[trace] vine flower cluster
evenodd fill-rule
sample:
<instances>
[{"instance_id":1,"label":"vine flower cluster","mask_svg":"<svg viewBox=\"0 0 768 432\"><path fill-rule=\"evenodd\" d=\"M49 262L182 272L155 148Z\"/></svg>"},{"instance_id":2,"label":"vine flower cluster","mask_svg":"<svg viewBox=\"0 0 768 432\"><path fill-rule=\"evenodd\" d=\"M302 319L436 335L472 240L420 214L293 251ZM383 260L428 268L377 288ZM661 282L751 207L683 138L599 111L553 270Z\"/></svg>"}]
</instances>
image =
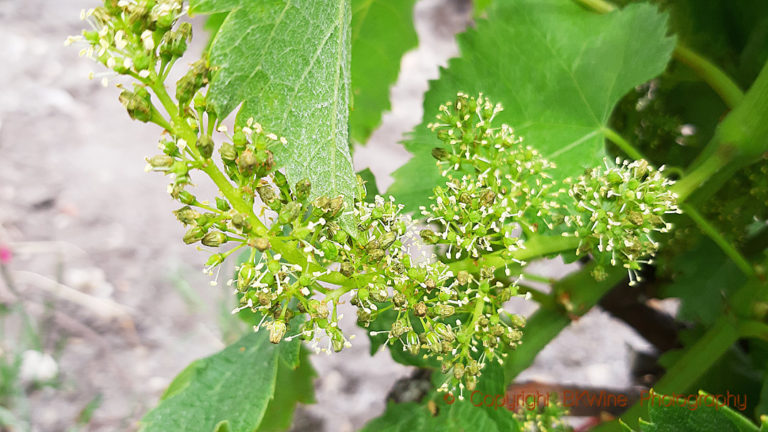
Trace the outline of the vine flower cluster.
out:
<instances>
[{"instance_id":1,"label":"vine flower cluster","mask_svg":"<svg viewBox=\"0 0 768 432\"><path fill-rule=\"evenodd\" d=\"M186 11L181 0L105 0L104 6L83 13L91 28L67 41L86 44L81 52L107 67L112 73L134 79L133 89L123 88L119 98L132 119L157 124L167 132L160 141L158 154L147 158L147 169L169 176L168 193L181 204L174 214L186 228L182 241L212 250L204 271L217 277L223 262L236 251L242 258L233 278L227 282L240 302L232 313L253 314L255 330L266 329L272 343L300 337L319 351L340 351L351 343L339 328L339 305L347 301L356 306L359 325L381 329L392 349L439 361L446 376L441 390L473 390L484 366L492 360L501 363L521 341L525 318L504 311L504 304L518 293L522 270L529 260L563 252L589 253L604 266L625 265L635 281L639 266L659 248L652 235L670 228L662 216L678 211L667 180L644 162L623 162L591 170L577 179L557 183L551 174L556 167L506 126L494 127L493 122L502 109L482 95L474 97L459 93L456 100L442 106L432 129L444 146L432 151L446 183L435 188L429 205L419 209L423 219L414 221L393 198L374 197L366 202L365 186L360 177L353 208L346 208L344 197L317 196L309 179L290 184L270 148L293 144L269 131L253 118L237 123L230 135L208 99L208 85L217 72L204 59L193 63L176 84L173 98L164 85L172 66L183 55L192 36L190 23L177 22ZM195 196L193 176L205 175L218 187L220 195L209 201ZM409 253L414 243L434 252L420 258ZM354 229L343 229L342 217L354 220Z\"/></svg>"}]
</instances>

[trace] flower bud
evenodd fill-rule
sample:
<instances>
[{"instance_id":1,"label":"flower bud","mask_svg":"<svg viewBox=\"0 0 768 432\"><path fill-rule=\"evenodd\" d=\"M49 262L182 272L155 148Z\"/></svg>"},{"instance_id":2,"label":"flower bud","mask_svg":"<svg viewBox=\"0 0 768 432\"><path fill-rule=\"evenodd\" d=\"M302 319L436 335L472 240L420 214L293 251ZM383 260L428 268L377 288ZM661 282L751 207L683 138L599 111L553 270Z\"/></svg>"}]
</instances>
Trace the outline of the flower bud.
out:
<instances>
[{"instance_id":1,"label":"flower bud","mask_svg":"<svg viewBox=\"0 0 768 432\"><path fill-rule=\"evenodd\" d=\"M445 304L439 304L435 307L435 311L440 317L445 318L447 318L455 314L455 310L454 306L449 305Z\"/></svg>"},{"instance_id":2,"label":"flower bud","mask_svg":"<svg viewBox=\"0 0 768 432\"><path fill-rule=\"evenodd\" d=\"M414 311L415 315L419 317L423 317L426 316L427 312L427 307L425 303L423 302L418 302L414 307Z\"/></svg>"},{"instance_id":3,"label":"flower bud","mask_svg":"<svg viewBox=\"0 0 768 432\"><path fill-rule=\"evenodd\" d=\"M234 147L231 143L223 143L219 150L221 157L224 162L230 162L234 161L237 157L236 151Z\"/></svg>"},{"instance_id":4,"label":"flower bud","mask_svg":"<svg viewBox=\"0 0 768 432\"><path fill-rule=\"evenodd\" d=\"M439 243L440 239L433 231L428 229L423 229L425 230L421 230L420 235L423 241L427 244L434 244Z\"/></svg>"},{"instance_id":5,"label":"flower bud","mask_svg":"<svg viewBox=\"0 0 768 432\"><path fill-rule=\"evenodd\" d=\"M281 341L284 336L286 332L286 323L280 320L275 321L271 322L266 325L269 331L269 339L272 344L277 344Z\"/></svg>"},{"instance_id":6,"label":"flower bud","mask_svg":"<svg viewBox=\"0 0 768 432\"><path fill-rule=\"evenodd\" d=\"M453 371L454 378L459 381L463 377L465 372L465 368L464 364L460 363L456 363L454 366Z\"/></svg>"},{"instance_id":7,"label":"flower bud","mask_svg":"<svg viewBox=\"0 0 768 432\"><path fill-rule=\"evenodd\" d=\"M146 159L147 163L154 169L161 168L165 168L169 167L174 163L174 159L167 155L163 154L159 154Z\"/></svg>"},{"instance_id":8,"label":"flower bud","mask_svg":"<svg viewBox=\"0 0 768 432\"><path fill-rule=\"evenodd\" d=\"M189 192L185 190L182 190L178 192L177 197L183 204L191 205L196 203L197 201L195 196Z\"/></svg>"},{"instance_id":9,"label":"flower bud","mask_svg":"<svg viewBox=\"0 0 768 432\"><path fill-rule=\"evenodd\" d=\"M306 200L309 196L311 191L311 183L309 179L304 179L297 182L295 187L296 195L297 200L302 201Z\"/></svg>"},{"instance_id":10,"label":"flower bud","mask_svg":"<svg viewBox=\"0 0 768 432\"><path fill-rule=\"evenodd\" d=\"M327 305L325 302L321 302L314 299L309 301L309 310L310 316L314 319L326 319L329 315L329 310Z\"/></svg>"},{"instance_id":11,"label":"flower bud","mask_svg":"<svg viewBox=\"0 0 768 432\"><path fill-rule=\"evenodd\" d=\"M228 238L224 233L217 231L208 232L202 239L201 243L206 246L211 247L217 247L227 242Z\"/></svg>"},{"instance_id":12,"label":"flower bud","mask_svg":"<svg viewBox=\"0 0 768 432\"><path fill-rule=\"evenodd\" d=\"M466 285L469 281L469 273L463 270L458 272L457 276L457 280L460 285Z\"/></svg>"},{"instance_id":13,"label":"flower bud","mask_svg":"<svg viewBox=\"0 0 768 432\"><path fill-rule=\"evenodd\" d=\"M401 308L407 305L407 299L404 294L400 292L396 292L393 297L393 302L397 307L401 307Z\"/></svg>"},{"instance_id":14,"label":"flower bud","mask_svg":"<svg viewBox=\"0 0 768 432\"><path fill-rule=\"evenodd\" d=\"M409 326L405 325L403 321L397 320L393 322L391 329L391 333L392 337L397 338L398 338L404 334L409 330Z\"/></svg>"},{"instance_id":15,"label":"flower bud","mask_svg":"<svg viewBox=\"0 0 768 432\"><path fill-rule=\"evenodd\" d=\"M439 161L444 161L449 159L450 157L450 153L445 149L440 147L436 147L432 149L431 153L433 157Z\"/></svg>"},{"instance_id":16,"label":"flower bud","mask_svg":"<svg viewBox=\"0 0 768 432\"><path fill-rule=\"evenodd\" d=\"M338 256L339 251L337 246L332 242L326 240L320 244L320 248L323 253L325 258L331 261L335 260Z\"/></svg>"},{"instance_id":17,"label":"flower bud","mask_svg":"<svg viewBox=\"0 0 768 432\"><path fill-rule=\"evenodd\" d=\"M420 350L420 345L418 335L412 330L407 332L406 339L406 346L412 355L417 355Z\"/></svg>"},{"instance_id":18,"label":"flower bud","mask_svg":"<svg viewBox=\"0 0 768 432\"><path fill-rule=\"evenodd\" d=\"M453 341L456 337L450 327L443 323L437 323L433 326L436 333L442 338L449 341Z\"/></svg>"},{"instance_id":19,"label":"flower bud","mask_svg":"<svg viewBox=\"0 0 768 432\"><path fill-rule=\"evenodd\" d=\"M237 159L237 165L240 172L247 175L251 174L258 162L255 155L252 150L246 148L240 155Z\"/></svg>"},{"instance_id":20,"label":"flower bud","mask_svg":"<svg viewBox=\"0 0 768 432\"><path fill-rule=\"evenodd\" d=\"M179 221L186 225L193 224L200 215L198 212L192 209L188 206L185 206L173 212Z\"/></svg>"},{"instance_id":21,"label":"flower bud","mask_svg":"<svg viewBox=\"0 0 768 432\"><path fill-rule=\"evenodd\" d=\"M301 204L295 201L291 201L281 209L278 219L281 224L288 224L292 222L298 218L301 213L302 208Z\"/></svg>"},{"instance_id":22,"label":"flower bud","mask_svg":"<svg viewBox=\"0 0 768 432\"><path fill-rule=\"evenodd\" d=\"M439 353L442 348L440 340L436 333L430 331L426 333L426 343L430 350L434 353Z\"/></svg>"},{"instance_id":23,"label":"flower bud","mask_svg":"<svg viewBox=\"0 0 768 432\"><path fill-rule=\"evenodd\" d=\"M214 148L214 142L212 138L204 134L202 134L199 138L197 142L197 147L202 157L206 159L210 158L212 156Z\"/></svg>"},{"instance_id":24,"label":"flower bud","mask_svg":"<svg viewBox=\"0 0 768 432\"><path fill-rule=\"evenodd\" d=\"M271 245L268 239L263 237L256 237L249 240L249 245L257 249L261 252L263 252L271 247Z\"/></svg>"},{"instance_id":25,"label":"flower bud","mask_svg":"<svg viewBox=\"0 0 768 432\"><path fill-rule=\"evenodd\" d=\"M183 238L184 243L189 244L195 243L200 240L205 236L205 232L202 228L198 226L194 226L186 232Z\"/></svg>"},{"instance_id":26,"label":"flower bud","mask_svg":"<svg viewBox=\"0 0 768 432\"><path fill-rule=\"evenodd\" d=\"M255 267L250 263L243 263L238 272L237 283L237 287L241 292L247 289L253 281L255 279L256 273Z\"/></svg>"},{"instance_id":27,"label":"flower bud","mask_svg":"<svg viewBox=\"0 0 768 432\"><path fill-rule=\"evenodd\" d=\"M150 120L152 115L152 107L148 93L143 97L137 93L127 90L123 90L119 96L119 100L126 109L131 118L139 121L146 122Z\"/></svg>"},{"instance_id":28,"label":"flower bud","mask_svg":"<svg viewBox=\"0 0 768 432\"><path fill-rule=\"evenodd\" d=\"M340 273L346 277L350 277L355 272L355 268L352 263L348 262L343 262L340 267Z\"/></svg>"}]
</instances>

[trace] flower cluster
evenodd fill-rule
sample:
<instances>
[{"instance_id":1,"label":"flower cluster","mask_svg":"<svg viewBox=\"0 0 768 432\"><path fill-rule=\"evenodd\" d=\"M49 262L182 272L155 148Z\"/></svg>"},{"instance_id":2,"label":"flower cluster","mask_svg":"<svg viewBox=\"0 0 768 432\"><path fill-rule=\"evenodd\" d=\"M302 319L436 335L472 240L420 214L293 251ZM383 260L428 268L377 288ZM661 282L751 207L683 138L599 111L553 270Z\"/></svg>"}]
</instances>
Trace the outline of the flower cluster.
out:
<instances>
[{"instance_id":1,"label":"flower cluster","mask_svg":"<svg viewBox=\"0 0 768 432\"><path fill-rule=\"evenodd\" d=\"M156 74L165 77L172 64L183 55L191 38L191 24L186 22L173 29L179 17L185 13L182 0L105 0L103 6L83 11L80 17L90 25L91 29L83 31L81 35L69 37L66 43L85 42L86 46L79 54L92 58L105 66L116 74L132 76L141 79L146 79ZM102 75L102 81L106 86L109 74ZM158 71L158 61L161 65Z\"/></svg>"},{"instance_id":2,"label":"flower cluster","mask_svg":"<svg viewBox=\"0 0 768 432\"><path fill-rule=\"evenodd\" d=\"M618 260L633 272L657 248L650 232L668 229L661 216L676 209L673 196L665 190L670 183L643 161L595 169L576 180L559 185L547 172L555 167L505 125L494 129L492 122L502 108L481 95L476 98L460 93L455 101L443 105L432 128L445 146L432 151L446 182L435 189L429 205L421 208L422 221L413 221L393 199L377 196L368 202L361 178L353 208L346 208L344 197L317 196L309 179L290 184L271 151L274 146L291 144L252 119L237 124L230 135L206 97L212 70L203 59L192 64L185 75L176 82L175 100L164 87L172 64L183 54L191 37L191 26L176 21L185 11L181 0L105 0L104 6L83 13L93 28L68 41L85 41L84 53L118 74L135 79L134 90L123 89L119 98L133 119L157 124L167 132L159 145L160 153L147 158L147 169L170 177L169 194L182 205L174 214L187 229L182 241L212 249L205 270L211 276L226 258L239 250L243 259L229 284L240 300L233 313L250 310L260 320L254 329L267 329L271 343L299 336L320 351L340 351L350 343L339 328L338 304L348 301L357 307L357 320L363 327L375 327L394 348L438 360L447 376L441 390L473 389L486 362L501 362L521 341L524 318L504 312L504 304L517 293L525 260L567 251L588 252L612 265ZM193 193L193 176L202 173L212 180L221 194L212 200L201 199ZM414 245L424 251L424 242L437 253L417 258L411 251ZM394 317L390 326L370 326L385 313ZM419 231L416 223L431 225ZM155 107L153 96L163 107Z\"/></svg>"},{"instance_id":3,"label":"flower cluster","mask_svg":"<svg viewBox=\"0 0 768 432\"><path fill-rule=\"evenodd\" d=\"M567 206L568 213L564 217L565 224L573 229L563 235L571 235L582 239L576 253L590 252L598 263L594 275L600 280L605 267L621 264L628 269L631 286L640 278L638 273L642 264L651 262L647 258L654 256L660 246L653 238L654 232L666 233L672 226L663 220L664 214L681 212L676 205L677 197L670 189L672 182L662 175L663 166L658 171L643 160L631 162L616 159L616 167L605 163L605 167L598 167L574 180L565 180L571 186L567 193L572 199Z\"/></svg>"}]
</instances>

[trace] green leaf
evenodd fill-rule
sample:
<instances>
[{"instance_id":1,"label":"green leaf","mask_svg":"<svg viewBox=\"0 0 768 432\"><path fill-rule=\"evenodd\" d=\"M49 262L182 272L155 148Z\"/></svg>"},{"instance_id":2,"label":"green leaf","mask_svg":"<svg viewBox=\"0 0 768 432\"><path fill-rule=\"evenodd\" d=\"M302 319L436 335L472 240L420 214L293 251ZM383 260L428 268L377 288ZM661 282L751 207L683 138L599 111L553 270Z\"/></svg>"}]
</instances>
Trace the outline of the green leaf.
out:
<instances>
[{"instance_id":1,"label":"green leaf","mask_svg":"<svg viewBox=\"0 0 768 432\"><path fill-rule=\"evenodd\" d=\"M570 0L518 0L493 3L488 10L488 18L458 37L461 56L450 61L447 69L443 69L439 80L432 82L424 103L424 119L404 145L415 157L394 173L395 181L388 192L398 197L411 210L424 203L432 190L441 180L430 151L440 143L426 127L438 112L439 105L453 99L458 91L474 94L482 92L492 100L503 104L505 110L498 115L497 124L507 123L532 146L559 165L554 177L561 178L582 173L584 169L600 163L605 155L603 129L607 124L614 106L627 91L664 71L674 46L674 38L666 36L666 17L648 4L633 5L606 15L599 15L586 11Z\"/></svg>"},{"instance_id":2,"label":"green leaf","mask_svg":"<svg viewBox=\"0 0 768 432\"><path fill-rule=\"evenodd\" d=\"M274 394L280 351L293 344L299 344L299 340L275 345L269 343L266 331L247 335L218 353L206 358L195 361L174 379L156 407L145 415L141 422L142 432L162 431L209 432L216 430L238 432L251 432L259 425L268 405Z\"/></svg>"},{"instance_id":3,"label":"green leaf","mask_svg":"<svg viewBox=\"0 0 768 432\"><path fill-rule=\"evenodd\" d=\"M310 404L315 402L313 380L317 375L309 360L309 352L302 347L299 362L295 370L282 362L278 365L274 398L268 406L266 411L270 414L265 416L256 432L275 432L288 430L291 426L294 413L297 403Z\"/></svg>"},{"instance_id":4,"label":"green leaf","mask_svg":"<svg viewBox=\"0 0 768 432\"><path fill-rule=\"evenodd\" d=\"M350 115L350 130L352 142L364 144L375 128L380 124L382 113L390 108L389 95L390 86L395 82L398 76L402 56L409 50L416 46L418 41L413 22L413 7L416 0L352 0L352 61L351 65L352 107Z\"/></svg>"},{"instance_id":5,"label":"green leaf","mask_svg":"<svg viewBox=\"0 0 768 432\"><path fill-rule=\"evenodd\" d=\"M648 410L650 422L640 422L641 431L646 432L708 431L729 432L757 432L758 428L746 418L726 405L720 406L710 403L684 398L677 398L670 396L664 396L656 394L655 396L659 398L657 402L648 401ZM700 391L699 396L704 398L713 396Z\"/></svg>"},{"instance_id":6,"label":"green leaf","mask_svg":"<svg viewBox=\"0 0 768 432\"><path fill-rule=\"evenodd\" d=\"M312 182L312 198L323 195L334 197L342 194L351 209L356 185L349 149L350 7L347 0L327 2L275 0L264 1L230 0L192 0L190 13L205 14L230 11L213 40L209 54L210 63L218 68L211 80L208 97L220 118L224 118L242 103L236 119L241 124L250 118L262 124L266 130L286 138L288 143L272 147L278 167L283 168L291 184L306 178Z\"/></svg>"},{"instance_id":7,"label":"green leaf","mask_svg":"<svg viewBox=\"0 0 768 432\"><path fill-rule=\"evenodd\" d=\"M745 282L744 277L737 267L726 257L718 246L708 238L701 236L699 242L692 248L676 257L671 264L674 270L673 277L673 282L662 289L663 295L669 297L678 297L681 301L681 307L678 313L679 319L708 325L714 323L721 313L724 306L722 299L732 293Z\"/></svg>"}]
</instances>

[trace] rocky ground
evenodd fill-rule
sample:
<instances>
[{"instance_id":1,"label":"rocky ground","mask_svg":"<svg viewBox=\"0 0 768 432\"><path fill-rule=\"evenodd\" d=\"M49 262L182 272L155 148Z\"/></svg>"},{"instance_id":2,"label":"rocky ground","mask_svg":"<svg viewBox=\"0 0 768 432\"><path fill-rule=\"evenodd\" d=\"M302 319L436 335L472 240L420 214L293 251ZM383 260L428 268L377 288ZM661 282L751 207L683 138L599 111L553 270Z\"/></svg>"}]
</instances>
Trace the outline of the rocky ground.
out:
<instances>
[{"instance_id":1,"label":"rocky ground","mask_svg":"<svg viewBox=\"0 0 768 432\"><path fill-rule=\"evenodd\" d=\"M0 0L0 223L0 247L12 251L0 258L8 272L0 287L0 304L22 300L26 312L37 325L39 338L26 334L16 312L0 330L0 357L34 347L54 356L59 374L55 385L37 389L26 386L13 411L36 431L70 431L80 413L91 401L99 401L90 424L80 430L99 431L135 430L136 421L152 405L173 376L192 360L218 351L236 331L229 316L231 298L224 288L210 286L208 278L199 271L206 255L180 242L183 229L170 213L176 207L165 193L165 178L143 172L144 157L153 151L159 130L130 120L117 100L118 90L85 78L96 65L77 56L77 48L63 48L64 38L80 31L79 10L93 5L93 0ZM398 142L421 118L421 98L430 80L437 77L438 67L457 51L452 35L470 24L470 6L460 0L421 0L414 11L421 45L403 59L401 78L392 90L393 107L368 145L355 152L356 169L371 167L382 191L391 183L390 172L409 158ZM358 335L353 348L336 355L312 358L319 375L316 385L318 404L300 409L295 430L353 431L383 410L385 397L395 380L410 374L410 370L393 362L385 351L369 357L367 340L350 319L347 326ZM568 329L540 354L535 365L520 378L618 388L630 385L627 366L633 350L648 348L642 339L600 311L593 311ZM567 273L569 267L550 262L537 264L533 271L551 275ZM205 37L198 31L195 48L198 53ZM514 306L530 312L530 306L520 303Z\"/></svg>"}]
</instances>

